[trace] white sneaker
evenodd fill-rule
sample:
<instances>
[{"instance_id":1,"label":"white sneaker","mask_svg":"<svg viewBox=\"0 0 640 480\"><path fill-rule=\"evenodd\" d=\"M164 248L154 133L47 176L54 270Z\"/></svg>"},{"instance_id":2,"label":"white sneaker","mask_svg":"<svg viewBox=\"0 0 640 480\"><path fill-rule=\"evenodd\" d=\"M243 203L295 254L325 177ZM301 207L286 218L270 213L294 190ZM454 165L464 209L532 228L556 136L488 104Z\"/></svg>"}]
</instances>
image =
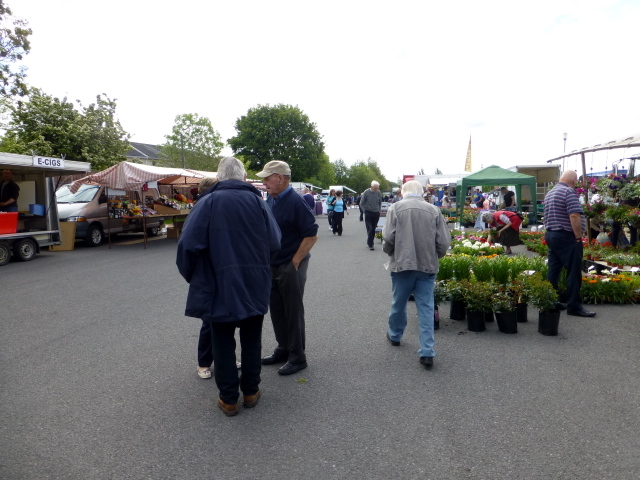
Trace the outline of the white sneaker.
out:
<instances>
[{"instance_id":1,"label":"white sneaker","mask_svg":"<svg viewBox=\"0 0 640 480\"><path fill-rule=\"evenodd\" d=\"M199 377L203 379L207 379L211 378L211 369L209 368L205 368L197 367L197 373Z\"/></svg>"}]
</instances>

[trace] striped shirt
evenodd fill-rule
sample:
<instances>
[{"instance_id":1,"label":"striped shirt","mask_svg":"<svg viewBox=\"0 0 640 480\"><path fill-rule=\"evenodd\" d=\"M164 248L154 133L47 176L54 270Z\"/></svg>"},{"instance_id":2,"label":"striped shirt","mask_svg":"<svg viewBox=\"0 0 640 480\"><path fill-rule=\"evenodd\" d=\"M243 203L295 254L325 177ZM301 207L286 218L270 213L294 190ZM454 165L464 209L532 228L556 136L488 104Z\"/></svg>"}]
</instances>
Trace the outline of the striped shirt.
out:
<instances>
[{"instance_id":1,"label":"striped shirt","mask_svg":"<svg viewBox=\"0 0 640 480\"><path fill-rule=\"evenodd\" d=\"M573 232L569 214L576 213L581 213L581 222L584 230L585 221L583 213L583 208L580 203L578 195L575 190L564 183L560 182L551 190L546 195L544 201L544 224L546 229L555 231L560 230Z\"/></svg>"}]
</instances>

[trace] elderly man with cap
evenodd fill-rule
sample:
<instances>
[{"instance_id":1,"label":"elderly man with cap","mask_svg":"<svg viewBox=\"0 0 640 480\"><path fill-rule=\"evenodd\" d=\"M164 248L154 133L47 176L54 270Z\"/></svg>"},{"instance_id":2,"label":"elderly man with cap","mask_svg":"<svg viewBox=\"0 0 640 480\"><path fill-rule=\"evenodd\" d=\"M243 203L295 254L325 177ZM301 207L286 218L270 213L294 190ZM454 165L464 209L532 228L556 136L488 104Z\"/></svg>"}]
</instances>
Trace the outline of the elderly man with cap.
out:
<instances>
[{"instance_id":1,"label":"elderly man with cap","mask_svg":"<svg viewBox=\"0 0 640 480\"><path fill-rule=\"evenodd\" d=\"M291 171L289 165L282 161L270 161L257 176L261 177L269 195L267 202L282 232L281 249L271 260L272 281L270 303L270 313L276 340L278 344L272 354L262 358L262 365L284 364L277 372L282 375L293 374L307 367L305 351L305 323L303 298L311 247L316 243L318 227L315 217L302 197L294 192L290 185Z\"/></svg>"}]
</instances>

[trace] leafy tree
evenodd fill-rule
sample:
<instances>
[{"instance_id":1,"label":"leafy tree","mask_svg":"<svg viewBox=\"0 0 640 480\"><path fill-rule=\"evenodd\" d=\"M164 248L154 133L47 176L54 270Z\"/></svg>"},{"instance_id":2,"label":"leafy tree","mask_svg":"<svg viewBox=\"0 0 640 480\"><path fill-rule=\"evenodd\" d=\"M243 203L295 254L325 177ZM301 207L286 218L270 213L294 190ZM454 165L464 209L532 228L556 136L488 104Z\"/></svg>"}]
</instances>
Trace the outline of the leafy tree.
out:
<instances>
[{"instance_id":1,"label":"leafy tree","mask_svg":"<svg viewBox=\"0 0 640 480\"><path fill-rule=\"evenodd\" d=\"M303 180L316 186L325 187L332 185L341 184L337 180L334 171L334 165L329 161L329 157L324 152L320 161L319 162L319 171L317 175L312 177L309 177Z\"/></svg>"},{"instance_id":2,"label":"leafy tree","mask_svg":"<svg viewBox=\"0 0 640 480\"><path fill-rule=\"evenodd\" d=\"M15 70L11 68L13 64L22 60L24 56L28 54L30 50L30 42L28 38L32 33L32 29L28 28L28 23L24 20L13 17L10 8L5 4L3 0L0 0L0 93L2 96L11 95L18 95L22 96L27 94L27 87L24 81L26 74L26 67L22 66Z\"/></svg>"},{"instance_id":3,"label":"leafy tree","mask_svg":"<svg viewBox=\"0 0 640 480\"><path fill-rule=\"evenodd\" d=\"M436 168L434 172L435 175L442 175L442 171L438 168Z\"/></svg>"},{"instance_id":4,"label":"leafy tree","mask_svg":"<svg viewBox=\"0 0 640 480\"><path fill-rule=\"evenodd\" d=\"M21 101L9 106L10 118L6 134L0 142L0 148L6 152L30 155L34 154L67 158L73 160L90 162L94 171L103 169L126 159L126 152L130 149L129 136L122 128L115 115L116 103L104 94L96 96L97 101L84 108L78 101L79 110L65 98L61 99L46 94L34 88L29 90L27 101Z\"/></svg>"},{"instance_id":5,"label":"leafy tree","mask_svg":"<svg viewBox=\"0 0 640 480\"><path fill-rule=\"evenodd\" d=\"M348 178L349 169L345 163L342 159L338 159L332 163L336 182L337 185L346 185Z\"/></svg>"},{"instance_id":6,"label":"leafy tree","mask_svg":"<svg viewBox=\"0 0 640 480\"><path fill-rule=\"evenodd\" d=\"M379 182L381 191L390 191L391 187L391 183L385 178L376 162L369 158L367 162L359 161L350 167L349 170L347 186L354 189L360 193L370 187L372 181L375 180Z\"/></svg>"},{"instance_id":7,"label":"leafy tree","mask_svg":"<svg viewBox=\"0 0 640 480\"><path fill-rule=\"evenodd\" d=\"M424 168L421 168L417 173L417 175L424 175Z\"/></svg>"},{"instance_id":8,"label":"leafy tree","mask_svg":"<svg viewBox=\"0 0 640 480\"><path fill-rule=\"evenodd\" d=\"M160 148L166 160L162 162L167 166L182 167L184 154L184 167L206 171L216 171L220 160L220 153L224 145L219 134L212 126L210 120L206 117L201 117L197 114L184 114L175 116L175 122L171 134L165 136L167 142Z\"/></svg>"},{"instance_id":9,"label":"leafy tree","mask_svg":"<svg viewBox=\"0 0 640 480\"><path fill-rule=\"evenodd\" d=\"M282 160L287 162L291 167L293 179L297 181L304 181L318 175L322 165L321 159L324 152L324 144L315 124L296 106L280 104L276 106L262 105L252 108L244 115L237 119L235 126L237 135L227 140L234 154L246 161L252 169L260 169L268 162L274 160Z\"/></svg>"}]
</instances>

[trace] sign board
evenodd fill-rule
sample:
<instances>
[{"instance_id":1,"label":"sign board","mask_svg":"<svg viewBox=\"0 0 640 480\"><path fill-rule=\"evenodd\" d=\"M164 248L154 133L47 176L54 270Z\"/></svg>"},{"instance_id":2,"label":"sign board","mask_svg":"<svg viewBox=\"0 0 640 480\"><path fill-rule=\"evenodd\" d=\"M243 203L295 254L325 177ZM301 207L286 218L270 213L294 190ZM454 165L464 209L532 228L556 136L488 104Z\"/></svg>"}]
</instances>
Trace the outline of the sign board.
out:
<instances>
[{"instance_id":1,"label":"sign board","mask_svg":"<svg viewBox=\"0 0 640 480\"><path fill-rule=\"evenodd\" d=\"M52 168L63 169L65 168L64 159L46 157L38 156L32 156L32 164L34 167L47 168Z\"/></svg>"}]
</instances>

